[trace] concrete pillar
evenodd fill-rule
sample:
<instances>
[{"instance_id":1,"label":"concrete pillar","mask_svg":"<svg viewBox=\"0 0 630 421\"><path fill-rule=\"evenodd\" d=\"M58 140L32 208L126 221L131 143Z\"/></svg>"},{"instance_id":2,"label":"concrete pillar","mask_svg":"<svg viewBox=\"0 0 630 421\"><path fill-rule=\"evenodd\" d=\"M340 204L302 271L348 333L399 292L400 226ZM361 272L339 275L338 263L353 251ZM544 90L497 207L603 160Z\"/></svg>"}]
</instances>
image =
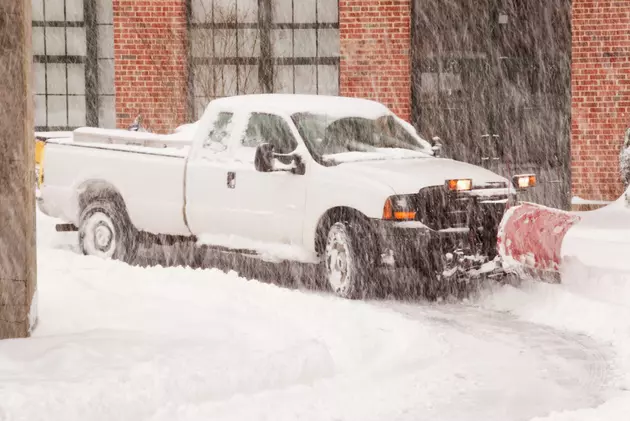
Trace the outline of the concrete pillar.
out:
<instances>
[{"instance_id":1,"label":"concrete pillar","mask_svg":"<svg viewBox=\"0 0 630 421\"><path fill-rule=\"evenodd\" d=\"M31 0L10 0L0 2L0 339L28 337L36 321L31 308L36 287L36 248L35 225L34 128L32 99L30 86L31 82L32 40L31 31Z\"/></svg>"}]
</instances>

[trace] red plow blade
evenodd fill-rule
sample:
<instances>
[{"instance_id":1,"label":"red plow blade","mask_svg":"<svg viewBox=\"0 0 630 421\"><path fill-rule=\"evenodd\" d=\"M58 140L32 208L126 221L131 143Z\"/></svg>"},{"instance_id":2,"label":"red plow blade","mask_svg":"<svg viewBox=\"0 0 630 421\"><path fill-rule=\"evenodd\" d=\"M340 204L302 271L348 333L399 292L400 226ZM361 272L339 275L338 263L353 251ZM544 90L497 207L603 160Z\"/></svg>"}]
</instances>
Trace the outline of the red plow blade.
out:
<instances>
[{"instance_id":1,"label":"red plow blade","mask_svg":"<svg viewBox=\"0 0 630 421\"><path fill-rule=\"evenodd\" d=\"M570 228L580 220L579 216L567 212L530 203L525 203L509 209L504 216L499 227L497 242L498 252L506 269L511 269L537 275L548 273L559 273L561 264L561 248L564 237Z\"/></svg>"}]
</instances>

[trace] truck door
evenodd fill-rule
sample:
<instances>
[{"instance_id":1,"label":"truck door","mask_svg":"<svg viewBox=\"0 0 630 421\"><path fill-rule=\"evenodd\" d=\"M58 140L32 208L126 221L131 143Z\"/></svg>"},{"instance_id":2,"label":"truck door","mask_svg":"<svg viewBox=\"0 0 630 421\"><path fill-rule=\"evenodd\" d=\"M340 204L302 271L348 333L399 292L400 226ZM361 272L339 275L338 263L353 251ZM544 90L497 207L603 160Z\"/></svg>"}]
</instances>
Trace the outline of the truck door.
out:
<instances>
[{"instance_id":1,"label":"truck door","mask_svg":"<svg viewBox=\"0 0 630 421\"><path fill-rule=\"evenodd\" d=\"M305 204L307 183L305 175L299 175L288 172L259 172L255 169L254 160L257 146L264 142L274 145L276 153L287 154L293 153L298 147L298 140L288 120L278 114L257 112L250 115L247 121L245 129L235 131L242 134L234 143L234 152L237 163L233 170L224 172L225 184L228 191L226 198L230 213L229 229L232 234L263 242L302 245L302 229ZM232 185L226 185L228 179Z\"/></svg>"},{"instance_id":2,"label":"truck door","mask_svg":"<svg viewBox=\"0 0 630 421\"><path fill-rule=\"evenodd\" d=\"M234 161L233 156L229 147L230 143L234 116L232 112L219 112L212 127L201 145L190 152L189 158L186 169L185 192L186 200L185 213L188 226L192 233L196 235L205 234L226 234L230 216L227 211L224 199L226 192L226 172L228 168L232 168Z\"/></svg>"}]
</instances>

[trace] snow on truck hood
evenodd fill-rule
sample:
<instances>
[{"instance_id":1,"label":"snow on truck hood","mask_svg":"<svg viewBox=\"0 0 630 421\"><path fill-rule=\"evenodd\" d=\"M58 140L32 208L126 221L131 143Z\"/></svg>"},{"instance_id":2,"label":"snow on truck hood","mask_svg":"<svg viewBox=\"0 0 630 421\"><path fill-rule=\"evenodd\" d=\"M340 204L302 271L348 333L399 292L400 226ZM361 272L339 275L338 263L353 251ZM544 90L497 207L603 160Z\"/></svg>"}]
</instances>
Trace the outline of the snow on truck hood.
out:
<instances>
[{"instance_id":1,"label":"snow on truck hood","mask_svg":"<svg viewBox=\"0 0 630 421\"><path fill-rule=\"evenodd\" d=\"M412 194L425 187L442 186L447 179L466 178L472 179L475 187L482 187L490 183L504 182L508 188L509 184L507 179L486 169L470 164L450 159L428 157L415 159L395 159L347 162L336 167L343 171L359 172L371 179L377 179L390 186L396 194Z\"/></svg>"}]
</instances>

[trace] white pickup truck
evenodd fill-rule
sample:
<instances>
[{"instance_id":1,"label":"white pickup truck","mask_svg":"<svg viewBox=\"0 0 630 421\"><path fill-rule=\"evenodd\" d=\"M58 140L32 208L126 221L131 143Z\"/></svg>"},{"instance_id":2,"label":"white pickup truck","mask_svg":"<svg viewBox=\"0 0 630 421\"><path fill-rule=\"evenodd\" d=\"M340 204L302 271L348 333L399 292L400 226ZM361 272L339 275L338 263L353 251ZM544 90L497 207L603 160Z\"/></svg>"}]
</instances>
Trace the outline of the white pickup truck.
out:
<instances>
[{"instance_id":1,"label":"white pickup truck","mask_svg":"<svg viewBox=\"0 0 630 421\"><path fill-rule=\"evenodd\" d=\"M175 134L162 136L148 133L87 128L77 129L71 138L48 140L43 152L38 201L41 212L63 220L66 226L78 231L81 250L86 254L132 262L140 242L169 237L242 253L269 255L284 259L324 263L329 288L342 297L361 297L377 265L411 266L424 270L432 279L443 280L457 262L493 258L496 253L496 228L508 203L517 196L513 181L479 167L435 156L435 148L416 133L415 129L378 102L340 97L265 94L222 98L210 102L200 121ZM523 188L531 177L518 181Z\"/></svg>"}]
</instances>

